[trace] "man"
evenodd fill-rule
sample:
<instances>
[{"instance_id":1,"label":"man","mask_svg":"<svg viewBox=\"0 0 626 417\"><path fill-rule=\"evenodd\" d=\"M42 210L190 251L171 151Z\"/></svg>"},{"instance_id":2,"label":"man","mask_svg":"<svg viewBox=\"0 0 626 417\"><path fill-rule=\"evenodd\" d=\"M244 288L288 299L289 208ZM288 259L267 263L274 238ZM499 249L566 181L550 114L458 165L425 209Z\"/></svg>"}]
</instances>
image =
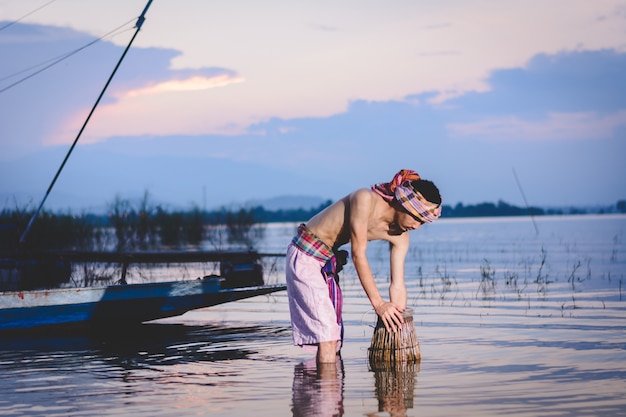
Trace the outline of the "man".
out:
<instances>
[{"instance_id":1,"label":"man","mask_svg":"<svg viewBox=\"0 0 626 417\"><path fill-rule=\"evenodd\" d=\"M300 226L297 234L288 247L286 263L286 279L294 345L317 348L316 358L318 363L334 362L341 347L343 332L341 316L342 300L337 274L345 260L341 259L342 252L337 249L346 243L351 242L351 256L362 286L378 316L380 316L388 331L395 331L403 322L402 313L408 303L404 278L404 262L409 246L409 235L405 232L418 229L421 225L435 220L441 215L441 197L437 188L432 182L423 179L414 171L400 170L390 182L377 184L370 189L359 189L331 205ZM389 291L390 300L385 302L378 290L366 256L367 242L374 240L384 240L390 242L390 267L391 277Z\"/></svg>"}]
</instances>

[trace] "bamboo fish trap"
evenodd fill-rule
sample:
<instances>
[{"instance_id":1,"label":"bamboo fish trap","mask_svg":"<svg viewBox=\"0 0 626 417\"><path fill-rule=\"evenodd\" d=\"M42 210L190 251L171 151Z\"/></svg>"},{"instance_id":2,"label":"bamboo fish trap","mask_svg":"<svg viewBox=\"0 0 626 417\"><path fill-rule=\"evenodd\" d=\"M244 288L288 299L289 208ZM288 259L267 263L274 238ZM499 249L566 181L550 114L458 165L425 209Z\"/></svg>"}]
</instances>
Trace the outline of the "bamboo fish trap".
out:
<instances>
[{"instance_id":1,"label":"bamboo fish trap","mask_svg":"<svg viewBox=\"0 0 626 417\"><path fill-rule=\"evenodd\" d=\"M373 334L369 351L369 362L372 367L376 367L387 364L410 363L418 363L421 359L421 354L413 320L413 310L408 308L403 311L404 324L395 332L388 332L385 327L380 317L379 317Z\"/></svg>"}]
</instances>

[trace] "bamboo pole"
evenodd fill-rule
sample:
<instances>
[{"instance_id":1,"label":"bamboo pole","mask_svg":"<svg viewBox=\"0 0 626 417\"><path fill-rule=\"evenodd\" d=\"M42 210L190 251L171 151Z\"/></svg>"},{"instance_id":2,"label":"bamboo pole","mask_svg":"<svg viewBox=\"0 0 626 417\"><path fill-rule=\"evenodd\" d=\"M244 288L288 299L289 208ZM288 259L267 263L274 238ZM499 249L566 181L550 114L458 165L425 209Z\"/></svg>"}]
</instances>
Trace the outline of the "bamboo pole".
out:
<instances>
[{"instance_id":1,"label":"bamboo pole","mask_svg":"<svg viewBox=\"0 0 626 417\"><path fill-rule=\"evenodd\" d=\"M145 15L153 0L148 0L148 1L137 21L135 26L136 30L133 35L122 54L105 84L73 142L50 184L42 200L30 219L25 229L21 235L19 241L19 245L23 246L26 238L45 202L65 165L77 143L108 87L139 32L145 20Z\"/></svg>"}]
</instances>

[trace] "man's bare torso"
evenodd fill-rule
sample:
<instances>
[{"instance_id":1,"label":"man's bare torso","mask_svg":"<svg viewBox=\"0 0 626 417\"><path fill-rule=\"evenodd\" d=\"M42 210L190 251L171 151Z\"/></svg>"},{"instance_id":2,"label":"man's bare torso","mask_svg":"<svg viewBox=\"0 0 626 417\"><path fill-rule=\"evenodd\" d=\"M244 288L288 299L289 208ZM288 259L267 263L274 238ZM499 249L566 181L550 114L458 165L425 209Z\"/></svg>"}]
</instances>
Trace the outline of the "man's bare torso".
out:
<instances>
[{"instance_id":1,"label":"man's bare torso","mask_svg":"<svg viewBox=\"0 0 626 417\"><path fill-rule=\"evenodd\" d=\"M310 219L306 225L314 234L332 248L336 249L350 241L352 230L351 225L356 221L367 222L367 240L393 240L396 234L393 230L393 217L389 208L389 204L371 190L361 189L337 201ZM360 219L353 216L351 205L356 201L366 207L367 212Z\"/></svg>"}]
</instances>

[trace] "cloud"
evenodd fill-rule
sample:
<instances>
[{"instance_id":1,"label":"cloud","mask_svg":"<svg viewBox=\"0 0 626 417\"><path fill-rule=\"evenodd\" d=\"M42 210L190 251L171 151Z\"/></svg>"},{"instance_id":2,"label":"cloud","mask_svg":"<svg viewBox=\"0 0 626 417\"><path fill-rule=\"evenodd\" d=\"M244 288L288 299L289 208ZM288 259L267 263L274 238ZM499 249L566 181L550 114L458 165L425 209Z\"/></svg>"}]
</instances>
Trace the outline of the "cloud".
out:
<instances>
[{"instance_id":1,"label":"cloud","mask_svg":"<svg viewBox=\"0 0 626 417\"><path fill-rule=\"evenodd\" d=\"M462 53L461 51L449 50L437 50L433 51L429 51L419 52L416 54L421 57L431 57L446 56L450 56L461 55Z\"/></svg>"},{"instance_id":2,"label":"cloud","mask_svg":"<svg viewBox=\"0 0 626 417\"><path fill-rule=\"evenodd\" d=\"M447 22L443 22L445 23L432 24L424 26L424 29L429 30L448 29L452 27L452 24Z\"/></svg>"},{"instance_id":3,"label":"cloud","mask_svg":"<svg viewBox=\"0 0 626 417\"><path fill-rule=\"evenodd\" d=\"M322 24L311 24L310 26L312 29L321 31L326 32L335 32L339 31L339 28L335 26L328 25Z\"/></svg>"},{"instance_id":4,"label":"cloud","mask_svg":"<svg viewBox=\"0 0 626 417\"><path fill-rule=\"evenodd\" d=\"M211 88L222 85L240 88L242 76L232 69L215 67L176 69L171 64L181 53L172 49L136 47L130 51L55 190L55 196L81 194L86 202L111 198L116 191L139 194L148 187L153 194L181 202L197 200L204 186L214 193L215 201L240 197L242 191L223 180L233 169L244 174L236 180L246 183L248 177L255 177L244 192L246 200L256 193L265 197L293 192L319 195L335 199L357 187L388 179L400 168L416 169L440 186L448 203L504 200L516 204L519 197L510 169L514 166L524 184L533 184L527 192L532 205L586 201L611 202L623 197L618 191L626 189L626 173L622 161L626 146L626 89L622 79L626 69L626 55L612 50L576 51L537 55L520 67L494 70L484 80L485 90L453 95L437 89L424 94L415 83L416 94L393 100L366 100L357 95L336 114L314 117L277 117L269 111L253 121L232 125L233 135L219 135L206 127L211 123L227 124L228 88ZM0 177L13 179L0 184L0 195L44 188L84 117L121 52L121 47L103 42L83 57L0 96L1 156L12 163L0 166ZM75 38L49 45L1 43L0 56L15 56L15 60L0 62L1 73L31 64L25 59L45 52L45 47L54 46L53 56L79 42ZM251 104L246 110L259 113L279 99L252 85ZM45 148L39 158L16 159L52 137L64 145ZM231 99L230 107L237 110L251 103ZM291 96L295 107L311 96ZM585 177L580 179L580 166L585 166ZM22 29L40 29L35 25L24 25ZM156 93L168 99L158 101ZM454 51L432 47L434 51ZM41 161L47 161L45 173Z\"/></svg>"},{"instance_id":5,"label":"cloud","mask_svg":"<svg viewBox=\"0 0 626 417\"><path fill-rule=\"evenodd\" d=\"M120 95L117 97L121 99L129 97L134 97L142 95L181 91L199 91L219 87L223 87L228 85L246 81L241 77L235 77L225 74L209 77L199 75L184 79L174 79L162 82L156 84L127 91Z\"/></svg>"},{"instance_id":6,"label":"cloud","mask_svg":"<svg viewBox=\"0 0 626 417\"><path fill-rule=\"evenodd\" d=\"M563 52L553 55L540 54L534 57L522 68L501 69L493 71L486 81L490 88L490 92L469 93L457 98L451 104L465 108L467 112L498 114L523 114L531 117L552 112L585 112L589 111L610 112L626 108L626 85L623 81L626 73L626 54L611 50L579 51Z\"/></svg>"},{"instance_id":7,"label":"cloud","mask_svg":"<svg viewBox=\"0 0 626 417\"><path fill-rule=\"evenodd\" d=\"M170 68L172 61L180 55L179 51L167 49L153 48L134 48L127 56L120 71L120 79L117 79L112 87L112 91L115 97L120 99L148 94L153 94L180 91L199 91L243 82L246 80L231 69L214 67L175 69Z\"/></svg>"},{"instance_id":8,"label":"cloud","mask_svg":"<svg viewBox=\"0 0 626 417\"><path fill-rule=\"evenodd\" d=\"M549 113L544 120L524 120L517 116L507 116L467 123L450 123L447 127L451 137L480 137L484 139L495 140L570 140L593 139L609 139L614 138L617 131L621 128L626 127L626 109L611 114L605 115L594 112L568 113Z\"/></svg>"},{"instance_id":9,"label":"cloud","mask_svg":"<svg viewBox=\"0 0 626 417\"><path fill-rule=\"evenodd\" d=\"M565 52L554 55L537 55L523 68L495 70L486 81L489 91L469 93L444 102L446 106L454 109L455 119L448 122L447 129L452 137L468 137L505 140L550 140L605 139L613 138L626 123L626 84L623 80L626 69L626 54L610 50Z\"/></svg>"},{"instance_id":10,"label":"cloud","mask_svg":"<svg viewBox=\"0 0 626 417\"><path fill-rule=\"evenodd\" d=\"M106 41L100 41L53 67L0 94L0 125L2 129L0 159L13 158L52 144L69 143L73 140L123 51L123 47ZM211 67L171 69L172 60L180 55L180 51L171 49L134 47L128 53L98 107L97 117L90 121L89 128L81 142L87 142L105 139L107 135L146 133L133 129L123 130L126 124L131 123L137 112L146 113L150 103L155 103L153 95L173 92L188 93L223 87L243 82L243 78L234 71L226 68ZM11 57L0 61L0 89L40 67L41 62L47 62L94 41L94 37L66 28L19 23L4 32L0 46L0 56ZM154 126L165 119L144 114L139 122L145 126ZM144 96L152 98L150 102L126 104ZM97 129L98 123L106 127L99 135ZM103 120L110 113L114 119Z\"/></svg>"}]
</instances>

